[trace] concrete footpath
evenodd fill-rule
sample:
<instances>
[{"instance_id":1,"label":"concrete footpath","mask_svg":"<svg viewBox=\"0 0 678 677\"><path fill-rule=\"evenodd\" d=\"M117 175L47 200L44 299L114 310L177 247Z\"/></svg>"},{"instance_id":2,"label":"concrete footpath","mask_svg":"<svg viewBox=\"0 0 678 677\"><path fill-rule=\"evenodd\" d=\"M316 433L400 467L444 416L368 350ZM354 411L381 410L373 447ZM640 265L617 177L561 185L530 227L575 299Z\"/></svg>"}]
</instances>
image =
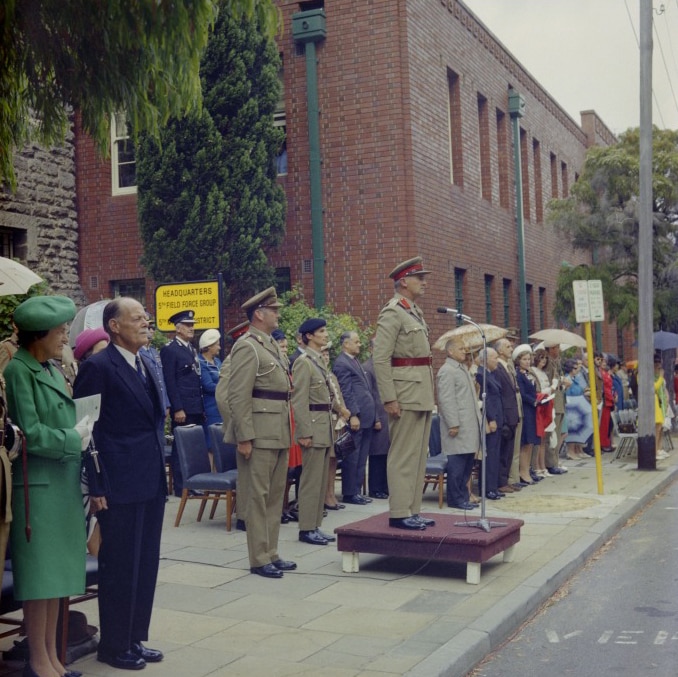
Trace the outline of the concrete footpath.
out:
<instances>
[{"instance_id":1,"label":"concrete footpath","mask_svg":"<svg viewBox=\"0 0 678 677\"><path fill-rule=\"evenodd\" d=\"M148 665L143 674L167 677L275 677L304 675L330 677L411 677L462 676L513 632L638 511L678 475L678 449L654 471L637 471L635 458L612 462L610 453L603 455L604 494L598 495L594 460L566 461L569 473L550 478L497 501L487 501L487 517L498 521L507 516L525 521L512 563L504 563L500 554L482 566L480 585L466 584L466 565L435 563L365 554L360 555L360 573L343 574L340 555L333 544L321 547L298 542L296 522L281 526L280 556L297 561L299 569L276 581L249 574L245 534L238 531L225 532L225 509L220 506L214 519L196 523L199 501L190 501L179 528L173 527L179 500L172 497L167 505L160 570L149 646L165 651L165 661ZM345 510L330 511L322 527L328 533L338 526L387 510L387 502L376 500L368 506L347 505ZM71 665L86 676L118 676L121 672L99 662L92 654ZM424 496L423 513L454 512L446 508L439 511L436 494L430 490ZM78 605L92 625L98 625L97 602L93 601ZM13 637L1 641L2 650L11 646ZM466 514L470 520L478 519L479 509ZM20 674L6 666L0 675Z\"/></svg>"}]
</instances>

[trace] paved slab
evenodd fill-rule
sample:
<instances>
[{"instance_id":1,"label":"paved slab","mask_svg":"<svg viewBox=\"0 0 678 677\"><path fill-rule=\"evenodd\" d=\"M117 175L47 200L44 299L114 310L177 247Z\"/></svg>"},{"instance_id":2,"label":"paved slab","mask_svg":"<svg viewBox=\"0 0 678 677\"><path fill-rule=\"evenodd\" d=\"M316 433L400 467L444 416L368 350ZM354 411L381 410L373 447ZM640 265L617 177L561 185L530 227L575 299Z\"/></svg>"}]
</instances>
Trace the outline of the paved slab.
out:
<instances>
[{"instance_id":1,"label":"paved slab","mask_svg":"<svg viewBox=\"0 0 678 677\"><path fill-rule=\"evenodd\" d=\"M677 451L655 471L638 471L634 460L610 462L607 454L603 460L604 495L598 495L594 460L569 463L569 473L547 479L499 501L488 502L486 516L494 520L516 519L525 521L510 564L502 561L501 553L483 564L479 585L466 585L466 565L361 553L359 573L342 573L342 555L334 546L318 547L298 542L296 523L281 526L281 556L298 562L298 569L275 581L249 574L245 533L225 530L225 509L218 510L215 519L196 523L198 504L188 504L180 528L173 527L179 500L173 498L168 502L163 535L162 559L149 645L166 651L164 663L147 666L144 675L163 677L266 677L307 675L329 677L387 677L406 674L411 677L463 676L496 645L504 640L639 509L678 475ZM385 512L388 502L376 500L371 505L330 512L322 527L326 531ZM87 677L119 677L121 672L99 663L91 654L73 665ZM431 489L424 497L424 513L464 516L462 512L438 508L437 496ZM98 625L97 602L79 604L91 624ZM4 666L0 675L19 675L18 666ZM10 648L14 637L0 641L0 649ZM478 519L477 509L467 519Z\"/></svg>"}]
</instances>

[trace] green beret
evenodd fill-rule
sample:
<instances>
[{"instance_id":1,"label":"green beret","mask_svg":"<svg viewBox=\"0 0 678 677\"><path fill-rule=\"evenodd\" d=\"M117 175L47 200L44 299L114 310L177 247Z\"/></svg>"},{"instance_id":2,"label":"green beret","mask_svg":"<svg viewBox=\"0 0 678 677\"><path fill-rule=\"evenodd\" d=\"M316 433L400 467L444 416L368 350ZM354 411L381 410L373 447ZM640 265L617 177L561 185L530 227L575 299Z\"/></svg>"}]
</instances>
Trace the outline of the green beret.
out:
<instances>
[{"instance_id":1,"label":"green beret","mask_svg":"<svg viewBox=\"0 0 678 677\"><path fill-rule=\"evenodd\" d=\"M27 299L16 308L13 318L18 329L24 331L38 331L49 330L73 319L76 313L76 307L72 299L62 296L38 296Z\"/></svg>"}]
</instances>

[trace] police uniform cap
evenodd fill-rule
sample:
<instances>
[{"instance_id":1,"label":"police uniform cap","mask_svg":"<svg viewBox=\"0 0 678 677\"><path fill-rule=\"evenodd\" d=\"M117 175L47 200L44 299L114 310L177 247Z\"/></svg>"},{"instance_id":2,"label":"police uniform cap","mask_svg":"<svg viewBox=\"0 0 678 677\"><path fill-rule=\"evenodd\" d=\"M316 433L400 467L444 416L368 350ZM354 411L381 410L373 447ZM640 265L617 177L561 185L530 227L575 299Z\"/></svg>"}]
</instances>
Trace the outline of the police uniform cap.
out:
<instances>
[{"instance_id":1,"label":"police uniform cap","mask_svg":"<svg viewBox=\"0 0 678 677\"><path fill-rule=\"evenodd\" d=\"M430 274L432 271L424 269L422 257L419 256L400 263L393 269L389 275L389 277L396 281L412 275Z\"/></svg>"},{"instance_id":2,"label":"police uniform cap","mask_svg":"<svg viewBox=\"0 0 678 677\"><path fill-rule=\"evenodd\" d=\"M216 343L221 339L221 335L218 330L214 329L208 329L200 336L199 343L199 347L201 351L206 348Z\"/></svg>"},{"instance_id":3,"label":"police uniform cap","mask_svg":"<svg viewBox=\"0 0 678 677\"><path fill-rule=\"evenodd\" d=\"M76 306L69 297L56 296L37 296L29 298L18 306L15 311L13 317L14 323L20 331L42 331L49 330L73 319L76 313Z\"/></svg>"},{"instance_id":4,"label":"police uniform cap","mask_svg":"<svg viewBox=\"0 0 678 677\"><path fill-rule=\"evenodd\" d=\"M325 319L321 318L309 318L302 323L299 328L299 333L303 336L308 333L312 334L319 329L326 326L327 323Z\"/></svg>"},{"instance_id":5,"label":"police uniform cap","mask_svg":"<svg viewBox=\"0 0 678 677\"><path fill-rule=\"evenodd\" d=\"M189 309L190 310L184 310L176 313L169 318L169 323L176 325L181 323L188 324L195 324L195 318L194 320L195 313L194 311Z\"/></svg>"},{"instance_id":6,"label":"police uniform cap","mask_svg":"<svg viewBox=\"0 0 678 677\"><path fill-rule=\"evenodd\" d=\"M246 311L264 307L271 308L278 308L283 305L278 300L276 291L274 287L270 287L265 290L253 296L242 304L241 308Z\"/></svg>"},{"instance_id":7,"label":"police uniform cap","mask_svg":"<svg viewBox=\"0 0 678 677\"><path fill-rule=\"evenodd\" d=\"M246 320L238 324L226 332L229 337L234 341L247 332L249 328L249 321Z\"/></svg>"}]
</instances>

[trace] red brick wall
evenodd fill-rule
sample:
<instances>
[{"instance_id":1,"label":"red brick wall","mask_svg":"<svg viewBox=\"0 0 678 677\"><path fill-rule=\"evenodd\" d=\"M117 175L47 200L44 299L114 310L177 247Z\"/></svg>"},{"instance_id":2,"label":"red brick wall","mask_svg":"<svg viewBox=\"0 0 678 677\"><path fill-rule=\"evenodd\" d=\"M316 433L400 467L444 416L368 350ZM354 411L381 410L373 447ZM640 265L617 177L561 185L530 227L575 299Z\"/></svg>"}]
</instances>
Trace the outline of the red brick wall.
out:
<instances>
[{"instance_id":1,"label":"red brick wall","mask_svg":"<svg viewBox=\"0 0 678 677\"><path fill-rule=\"evenodd\" d=\"M112 196L111 159L103 159L97 154L93 140L83 133L76 122L76 187L79 230L80 270L81 285L89 303L112 296L110 280L144 278L145 274L139 262L142 252L142 246L137 225L136 194ZM147 303L151 303L153 287L150 280L147 284ZM92 278L98 279L98 287L93 286Z\"/></svg>"},{"instance_id":2,"label":"red brick wall","mask_svg":"<svg viewBox=\"0 0 678 677\"><path fill-rule=\"evenodd\" d=\"M540 214L534 187L541 185L544 209L551 194L563 195L564 186L552 186L552 179L562 182L561 162L566 164L571 177L582 167L588 136L474 18L457 0L333 0L325 3L327 38L317 45L322 171L326 299L340 312L349 312L372 324L393 289L387 273L401 260L421 253L433 273L423 304L435 338L452 324L451 318L434 314L436 306L454 303L454 268L464 269L464 312L485 321L485 274L494 276L492 299L494 321L503 325L502 278L511 279L511 324L519 326L519 317L512 123L508 114L508 89L514 87L526 100L525 116L519 120L526 137L527 215ZM83 288L92 300L105 292L88 288L90 275L99 275L100 282L143 275L138 264L141 249L136 224L136 196L110 197L110 165L96 161L91 143L79 135L77 152ZM313 297L313 272L303 273L303 260L312 259L309 178L305 56L293 43L291 16L301 9L298 1L277 0L285 26L279 42L284 58L288 162L288 175L280 179L288 197L287 236L280 250L270 254L274 266L291 268L292 284L301 283L308 299ZM534 289L533 317L538 320L538 288L544 287L547 313L553 308L555 277L563 259L575 264L585 259L568 248L550 226L527 218L524 226L528 282ZM448 73L458 74L458 110L453 111L453 125L458 125L463 179L460 186L450 181L450 96ZM477 97L486 100L487 133L481 144ZM614 352L616 341L613 327L604 346ZM241 317L235 308L226 315L229 327ZM538 142L541 164L535 165L533 147ZM553 173L550 154L554 154L557 170ZM481 180L481 166L485 166L485 186ZM480 163L481 148L488 162Z\"/></svg>"}]
</instances>

